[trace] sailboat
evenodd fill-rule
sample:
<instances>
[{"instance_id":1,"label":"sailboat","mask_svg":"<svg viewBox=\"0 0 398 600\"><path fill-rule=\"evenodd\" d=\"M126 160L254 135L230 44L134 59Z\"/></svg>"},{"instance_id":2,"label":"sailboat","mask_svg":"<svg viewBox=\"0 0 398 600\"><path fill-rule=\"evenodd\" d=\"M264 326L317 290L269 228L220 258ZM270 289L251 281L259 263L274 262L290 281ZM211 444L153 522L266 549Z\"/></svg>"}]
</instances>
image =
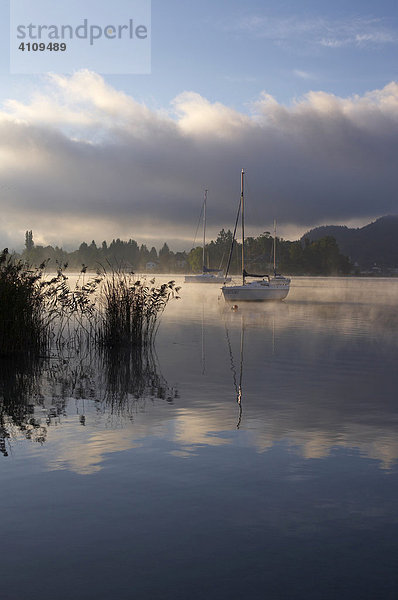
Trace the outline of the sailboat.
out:
<instances>
[{"instance_id":1,"label":"sailboat","mask_svg":"<svg viewBox=\"0 0 398 600\"><path fill-rule=\"evenodd\" d=\"M204 194L203 213L203 240L202 263L202 274L186 275L185 278L185 283L224 283L227 281L231 281L230 277L225 278L223 274L221 269L211 269L205 266L205 260L206 231L206 212L207 198L208 190L206 189Z\"/></svg>"},{"instance_id":2,"label":"sailboat","mask_svg":"<svg viewBox=\"0 0 398 600\"><path fill-rule=\"evenodd\" d=\"M226 286L225 282L221 289L225 300L234 302L241 301L268 301L283 300L288 295L290 288L290 279L277 273L276 268L276 235L274 230L274 244L273 248L274 258L274 273L273 277L266 275L258 275L248 273L245 268L245 247L244 242L245 238L244 223L244 177L245 173L242 168L241 177L241 195L240 204L242 237L242 285L236 285ZM262 278L258 281L246 281L247 277ZM227 270L228 273L230 263L229 259ZM232 245L230 255L230 260L232 255Z\"/></svg>"}]
</instances>

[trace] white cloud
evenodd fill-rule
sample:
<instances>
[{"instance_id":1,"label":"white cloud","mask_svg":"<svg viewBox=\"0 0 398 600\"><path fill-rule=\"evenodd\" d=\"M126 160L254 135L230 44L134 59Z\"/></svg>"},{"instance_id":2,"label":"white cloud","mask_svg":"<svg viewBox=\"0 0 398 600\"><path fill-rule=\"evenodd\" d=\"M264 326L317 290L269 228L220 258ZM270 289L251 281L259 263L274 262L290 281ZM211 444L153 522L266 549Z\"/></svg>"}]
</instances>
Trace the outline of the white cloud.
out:
<instances>
[{"instance_id":1,"label":"white cloud","mask_svg":"<svg viewBox=\"0 0 398 600\"><path fill-rule=\"evenodd\" d=\"M306 71L295 69L293 72L294 75L299 78L307 80L314 79L314 75Z\"/></svg>"},{"instance_id":2,"label":"white cloud","mask_svg":"<svg viewBox=\"0 0 398 600\"><path fill-rule=\"evenodd\" d=\"M174 101L174 106L178 121L179 129L185 134L196 136L204 136L230 138L240 134L243 130L251 125L251 121L249 117L240 113L217 102L212 104L206 99L196 93L190 92L185 92L178 96Z\"/></svg>"},{"instance_id":3,"label":"white cloud","mask_svg":"<svg viewBox=\"0 0 398 600\"><path fill-rule=\"evenodd\" d=\"M346 16L345 18L333 19L321 16L305 18L294 15L287 17L279 17L256 15L251 15L226 25L227 29L234 32L240 32L252 36L264 38L279 44L293 45L300 43L323 46L331 48L353 45L358 47L391 44L398 44L398 31L385 19L369 17Z\"/></svg>"},{"instance_id":4,"label":"white cloud","mask_svg":"<svg viewBox=\"0 0 398 600\"><path fill-rule=\"evenodd\" d=\"M396 157L398 150L398 84L394 82L361 96L342 98L320 91L313 91L287 108L264 91L248 115L217 102L213 103L194 92L181 93L167 110L154 111L110 86L98 74L82 71L70 77L52 75L41 90L27 102L7 101L0 112L0 204L1 208L0 245L22 244L24 230L33 229L38 239L57 245L94 239L98 241L119 236L155 243L159 240L181 240L181 247L188 247L195 225L204 187L209 187L209 227L212 234L233 224L239 192L239 172L245 166L248 182L248 226L252 233L267 230L275 216L286 231L326 222L369 218L396 211Z\"/></svg>"}]
</instances>

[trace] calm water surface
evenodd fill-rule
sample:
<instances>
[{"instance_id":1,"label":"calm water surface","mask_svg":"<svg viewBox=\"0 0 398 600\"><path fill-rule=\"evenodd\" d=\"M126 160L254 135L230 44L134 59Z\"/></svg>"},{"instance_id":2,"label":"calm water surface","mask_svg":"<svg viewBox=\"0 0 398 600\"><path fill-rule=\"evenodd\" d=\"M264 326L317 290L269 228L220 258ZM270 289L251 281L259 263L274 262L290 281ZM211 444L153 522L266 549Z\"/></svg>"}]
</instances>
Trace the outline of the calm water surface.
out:
<instances>
[{"instance_id":1,"label":"calm water surface","mask_svg":"<svg viewBox=\"0 0 398 600\"><path fill-rule=\"evenodd\" d=\"M70 350L26 364L1 363L0 386L0 518L2 542L0 597L4 599L184 599L395 600L398 596L398 397L398 280L296 279L285 303L243 306L233 312L219 297L218 286L183 285L181 300L170 303L163 317L154 352L141 356L99 356L94 352Z\"/></svg>"}]
</instances>

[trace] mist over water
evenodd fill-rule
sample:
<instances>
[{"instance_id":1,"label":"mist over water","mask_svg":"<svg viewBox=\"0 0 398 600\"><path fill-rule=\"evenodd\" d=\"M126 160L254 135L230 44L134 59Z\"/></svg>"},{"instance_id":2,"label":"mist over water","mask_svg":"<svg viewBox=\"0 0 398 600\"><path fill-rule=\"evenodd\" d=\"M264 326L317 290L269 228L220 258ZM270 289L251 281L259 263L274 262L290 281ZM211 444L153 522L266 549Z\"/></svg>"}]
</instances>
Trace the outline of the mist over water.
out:
<instances>
[{"instance_id":1,"label":"mist over water","mask_svg":"<svg viewBox=\"0 0 398 600\"><path fill-rule=\"evenodd\" d=\"M99 354L88 349L19 363L2 362L0 375L1 529L7 541L1 568L6 600L20 599L28 586L30 598L67 598L214 599L368 599L397 597L398 522L396 506L398 487L398 373L396 368L398 352L398 279L294 278L286 302L240 305L236 311L222 299L218 285L183 284L180 300L170 302L163 316L154 349L142 354L127 352Z\"/></svg>"}]
</instances>

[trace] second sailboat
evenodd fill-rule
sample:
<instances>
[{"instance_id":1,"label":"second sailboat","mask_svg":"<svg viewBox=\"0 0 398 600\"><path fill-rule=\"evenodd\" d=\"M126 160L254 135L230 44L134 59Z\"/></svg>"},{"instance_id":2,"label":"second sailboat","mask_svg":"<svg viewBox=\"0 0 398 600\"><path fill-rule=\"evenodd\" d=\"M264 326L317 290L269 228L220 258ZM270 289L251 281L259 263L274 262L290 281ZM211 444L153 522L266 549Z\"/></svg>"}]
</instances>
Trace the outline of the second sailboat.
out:
<instances>
[{"instance_id":1,"label":"second sailboat","mask_svg":"<svg viewBox=\"0 0 398 600\"><path fill-rule=\"evenodd\" d=\"M226 280L230 282L231 278L225 278L222 273L222 269L211 269L205 266L205 260L206 232L206 217L207 197L208 191L206 188L205 192L203 206L203 239L202 262L202 274L185 275L185 283L225 283Z\"/></svg>"}]
</instances>

